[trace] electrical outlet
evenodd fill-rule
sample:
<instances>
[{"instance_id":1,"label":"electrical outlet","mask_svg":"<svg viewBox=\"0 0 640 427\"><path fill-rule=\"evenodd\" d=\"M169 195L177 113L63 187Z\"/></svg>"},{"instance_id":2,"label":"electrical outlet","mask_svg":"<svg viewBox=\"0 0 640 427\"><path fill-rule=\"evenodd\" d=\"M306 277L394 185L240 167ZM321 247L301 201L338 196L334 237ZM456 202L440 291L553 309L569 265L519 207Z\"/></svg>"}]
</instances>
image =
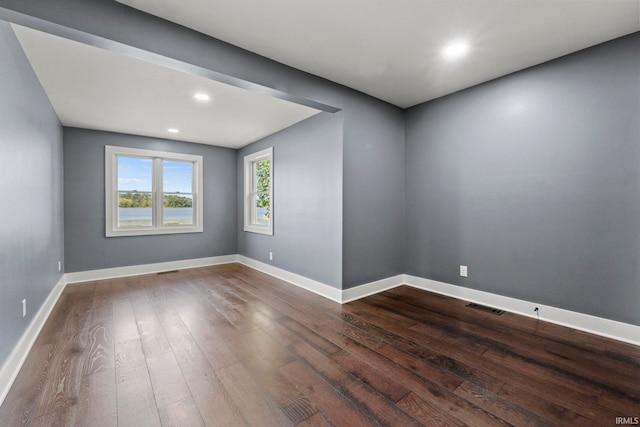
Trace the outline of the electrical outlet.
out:
<instances>
[{"instance_id":1,"label":"electrical outlet","mask_svg":"<svg viewBox=\"0 0 640 427\"><path fill-rule=\"evenodd\" d=\"M61 272L62 267L61 262L62 261L58 261L58 272Z\"/></svg>"},{"instance_id":2,"label":"electrical outlet","mask_svg":"<svg viewBox=\"0 0 640 427\"><path fill-rule=\"evenodd\" d=\"M26 315L26 299L23 299L22 302L22 316L25 317Z\"/></svg>"},{"instance_id":3,"label":"electrical outlet","mask_svg":"<svg viewBox=\"0 0 640 427\"><path fill-rule=\"evenodd\" d=\"M272 260L273 260L273 252L269 252L269 259Z\"/></svg>"},{"instance_id":4,"label":"electrical outlet","mask_svg":"<svg viewBox=\"0 0 640 427\"><path fill-rule=\"evenodd\" d=\"M460 276L463 277L468 277L468 267L463 265L460 265Z\"/></svg>"}]
</instances>

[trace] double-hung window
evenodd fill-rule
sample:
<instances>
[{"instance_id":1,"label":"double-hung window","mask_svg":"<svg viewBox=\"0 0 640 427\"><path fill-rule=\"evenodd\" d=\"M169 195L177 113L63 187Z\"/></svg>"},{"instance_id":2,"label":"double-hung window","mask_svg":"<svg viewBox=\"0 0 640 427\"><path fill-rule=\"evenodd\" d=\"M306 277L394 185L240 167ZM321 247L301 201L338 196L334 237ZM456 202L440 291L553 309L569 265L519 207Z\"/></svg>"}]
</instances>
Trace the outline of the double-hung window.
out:
<instances>
[{"instance_id":1,"label":"double-hung window","mask_svg":"<svg viewBox=\"0 0 640 427\"><path fill-rule=\"evenodd\" d=\"M106 237L199 232L203 232L203 205L202 201L203 169L203 160L201 156L110 146L105 147L105 175Z\"/></svg>"},{"instance_id":2,"label":"double-hung window","mask_svg":"<svg viewBox=\"0 0 640 427\"><path fill-rule=\"evenodd\" d=\"M244 157L244 218L245 216L244 231L273 235L273 149L269 148Z\"/></svg>"}]
</instances>

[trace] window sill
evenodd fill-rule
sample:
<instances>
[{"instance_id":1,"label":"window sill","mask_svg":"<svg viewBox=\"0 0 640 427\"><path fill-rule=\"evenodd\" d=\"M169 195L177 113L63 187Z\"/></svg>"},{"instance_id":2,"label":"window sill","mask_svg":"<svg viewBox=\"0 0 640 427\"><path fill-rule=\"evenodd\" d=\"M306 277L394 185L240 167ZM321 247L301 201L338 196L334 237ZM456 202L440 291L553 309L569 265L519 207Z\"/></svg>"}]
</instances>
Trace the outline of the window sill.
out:
<instances>
[{"instance_id":1,"label":"window sill","mask_svg":"<svg viewBox=\"0 0 640 427\"><path fill-rule=\"evenodd\" d=\"M247 232L268 235L273 235L273 227L269 226L246 225L245 224L244 231Z\"/></svg>"},{"instance_id":2,"label":"window sill","mask_svg":"<svg viewBox=\"0 0 640 427\"><path fill-rule=\"evenodd\" d=\"M159 229L155 228L130 230L128 229L106 230L106 237L116 237L139 236L162 235L196 233L203 233L203 227L176 227L174 228Z\"/></svg>"}]
</instances>

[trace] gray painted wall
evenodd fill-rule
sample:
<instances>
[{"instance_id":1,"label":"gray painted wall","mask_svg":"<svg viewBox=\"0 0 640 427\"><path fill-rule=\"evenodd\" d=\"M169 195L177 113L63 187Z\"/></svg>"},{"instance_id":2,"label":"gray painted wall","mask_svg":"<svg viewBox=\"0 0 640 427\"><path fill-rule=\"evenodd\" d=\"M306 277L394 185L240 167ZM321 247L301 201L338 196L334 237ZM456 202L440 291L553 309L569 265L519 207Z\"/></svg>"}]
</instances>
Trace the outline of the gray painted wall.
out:
<instances>
[{"instance_id":1,"label":"gray painted wall","mask_svg":"<svg viewBox=\"0 0 640 427\"><path fill-rule=\"evenodd\" d=\"M64 167L65 215L64 219L66 271L71 272L225 255L237 253L236 236L236 151L231 149L176 141L64 127ZM104 146L109 145L202 155L204 159L204 233L194 233L150 236L105 237Z\"/></svg>"},{"instance_id":2,"label":"gray painted wall","mask_svg":"<svg viewBox=\"0 0 640 427\"><path fill-rule=\"evenodd\" d=\"M354 99L349 115L349 126L345 126L344 168L343 269L343 289L394 276L403 273L404 233L404 113L400 109L381 103L370 105L369 101L363 99L361 105Z\"/></svg>"},{"instance_id":3,"label":"gray painted wall","mask_svg":"<svg viewBox=\"0 0 640 427\"><path fill-rule=\"evenodd\" d=\"M353 90L262 57L202 34L143 13L111 0L0 0L0 6L46 20L190 63L342 109L344 113L343 156L344 177L343 188L343 288L391 276L402 272L404 179L403 170L403 114L402 110Z\"/></svg>"},{"instance_id":4,"label":"gray painted wall","mask_svg":"<svg viewBox=\"0 0 640 427\"><path fill-rule=\"evenodd\" d=\"M343 163L342 288L348 287L404 272L638 324L640 315L632 304L638 300L638 122L638 35L627 37L412 109L405 112L354 91L107 0L0 0L1 6L48 20L343 109ZM471 276L463 281L457 275L459 263L469 265ZM78 260L76 270L108 265ZM163 261L170 254L160 253L152 262ZM264 253L264 247L255 246L256 253ZM127 263L144 263L139 259Z\"/></svg>"},{"instance_id":5,"label":"gray painted wall","mask_svg":"<svg viewBox=\"0 0 640 427\"><path fill-rule=\"evenodd\" d=\"M407 242L405 255L406 273L634 324L640 325L640 108L640 34L637 33L411 109L407 113L406 146ZM460 263L469 266L469 277L465 279L458 276Z\"/></svg>"},{"instance_id":6,"label":"gray painted wall","mask_svg":"<svg viewBox=\"0 0 640 427\"><path fill-rule=\"evenodd\" d=\"M0 366L2 365L61 276L58 272L58 261L63 261L63 244L62 128L9 24L0 20L0 134L0 193L5 200L12 200L0 210ZM22 317L22 299L27 299L27 317Z\"/></svg>"},{"instance_id":7,"label":"gray painted wall","mask_svg":"<svg viewBox=\"0 0 640 427\"><path fill-rule=\"evenodd\" d=\"M238 249L240 254L319 281L341 289L342 275L342 158L343 120L342 113L321 113L240 150L237 159L238 201ZM244 156L268 147L273 147L274 213L274 236L244 232L243 205L244 184L243 169ZM273 260L269 260L269 252L273 252Z\"/></svg>"}]
</instances>

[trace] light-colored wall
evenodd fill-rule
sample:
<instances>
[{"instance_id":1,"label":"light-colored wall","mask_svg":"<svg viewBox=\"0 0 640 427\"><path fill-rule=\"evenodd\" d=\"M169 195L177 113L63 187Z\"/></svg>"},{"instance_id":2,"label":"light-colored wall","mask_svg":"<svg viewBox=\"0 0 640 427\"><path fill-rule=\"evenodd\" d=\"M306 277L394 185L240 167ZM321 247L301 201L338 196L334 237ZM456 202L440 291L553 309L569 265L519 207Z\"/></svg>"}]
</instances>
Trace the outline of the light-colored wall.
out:
<instances>
[{"instance_id":1,"label":"light-colored wall","mask_svg":"<svg viewBox=\"0 0 640 427\"><path fill-rule=\"evenodd\" d=\"M418 276L632 324L640 325L640 106L640 32L407 110L406 146L407 242L405 256L407 274ZM458 276L461 263L469 267L469 278Z\"/></svg>"},{"instance_id":2,"label":"light-colored wall","mask_svg":"<svg viewBox=\"0 0 640 427\"><path fill-rule=\"evenodd\" d=\"M58 270L58 261L64 263L63 250L63 221L62 128L22 49L9 24L0 21L0 190L3 202L0 211L0 367L6 359L61 276ZM27 299L27 316L22 318L22 299Z\"/></svg>"},{"instance_id":3,"label":"light-colored wall","mask_svg":"<svg viewBox=\"0 0 640 427\"><path fill-rule=\"evenodd\" d=\"M234 232L236 225L236 150L200 144L64 127L64 163L65 243L66 273L171 261L212 257L237 253L236 236ZM204 232L193 233L147 236L105 237L105 209L104 158L106 145L120 146L199 155L203 156L204 188Z\"/></svg>"},{"instance_id":4,"label":"light-colored wall","mask_svg":"<svg viewBox=\"0 0 640 427\"><path fill-rule=\"evenodd\" d=\"M403 273L404 225L404 114L402 110L382 103L371 103L364 99L360 103L356 98L348 115L352 119L345 123L343 170L344 176L343 189L344 205L343 228L343 290Z\"/></svg>"},{"instance_id":5,"label":"light-colored wall","mask_svg":"<svg viewBox=\"0 0 640 427\"><path fill-rule=\"evenodd\" d=\"M397 274L402 271L404 179L403 170L403 111L398 108L353 90L292 68L188 29L157 18L110 0L2 0L2 6L8 9L179 60L341 109L343 113L343 247L342 286L346 288Z\"/></svg>"},{"instance_id":6,"label":"light-colored wall","mask_svg":"<svg viewBox=\"0 0 640 427\"><path fill-rule=\"evenodd\" d=\"M343 122L342 147L342 272L332 266L323 277L344 289L402 272L543 303L638 324L638 314L631 305L638 300L638 134L638 34L630 36L404 111L352 90L302 72L108 0L3 0L3 7L303 97L340 108ZM469 265L470 278L462 280L457 274L459 264ZM168 253L136 262L153 262L176 256ZM254 252L263 258L266 246L262 242ZM85 260L76 264L78 269L96 265Z\"/></svg>"},{"instance_id":7,"label":"light-colored wall","mask_svg":"<svg viewBox=\"0 0 640 427\"><path fill-rule=\"evenodd\" d=\"M341 289L342 279L342 220L343 212L342 181L343 113L321 113L240 150L237 163L238 215L238 250L240 254ZM268 147L273 147L274 213L274 235L264 235L244 231L243 205L244 193L243 161L245 156ZM269 260L269 252L273 252L273 260Z\"/></svg>"}]
</instances>

